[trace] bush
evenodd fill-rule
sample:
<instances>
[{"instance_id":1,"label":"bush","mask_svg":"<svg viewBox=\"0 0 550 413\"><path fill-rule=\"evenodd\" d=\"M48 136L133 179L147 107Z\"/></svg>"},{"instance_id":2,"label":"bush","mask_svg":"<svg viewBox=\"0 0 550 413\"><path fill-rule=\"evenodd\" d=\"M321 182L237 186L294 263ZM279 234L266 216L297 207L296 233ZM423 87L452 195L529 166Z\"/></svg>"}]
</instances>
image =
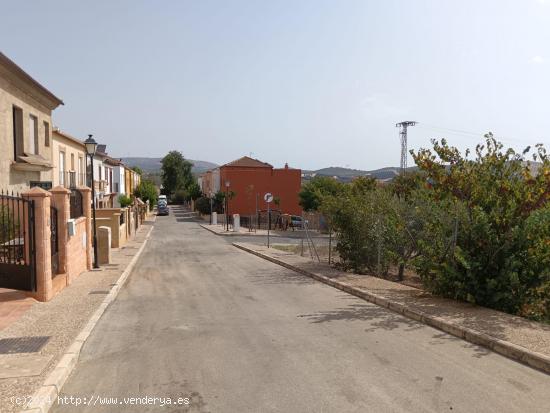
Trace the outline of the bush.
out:
<instances>
[{"instance_id":1,"label":"bush","mask_svg":"<svg viewBox=\"0 0 550 413\"><path fill-rule=\"evenodd\" d=\"M187 191L183 189L178 189L180 190L177 190L172 198L172 202L176 204L182 204L187 201L189 200L189 195Z\"/></svg>"},{"instance_id":2,"label":"bush","mask_svg":"<svg viewBox=\"0 0 550 413\"><path fill-rule=\"evenodd\" d=\"M157 188L155 184L150 180L142 179L140 183L134 192L136 196L143 200L144 202L149 201L151 207L157 203L158 195Z\"/></svg>"},{"instance_id":3,"label":"bush","mask_svg":"<svg viewBox=\"0 0 550 413\"><path fill-rule=\"evenodd\" d=\"M131 205L132 205L133 201L132 201L131 197L128 196L124 194L123 194L118 197L118 202L120 203L121 207L121 208L125 208Z\"/></svg>"},{"instance_id":4,"label":"bush","mask_svg":"<svg viewBox=\"0 0 550 413\"><path fill-rule=\"evenodd\" d=\"M210 213L210 199L206 197L199 197L195 202L195 207L198 212L203 215L209 215Z\"/></svg>"},{"instance_id":5,"label":"bush","mask_svg":"<svg viewBox=\"0 0 550 413\"><path fill-rule=\"evenodd\" d=\"M445 205L452 219L436 220L432 219L429 223L431 234L423 245L423 256L418 267L419 272L429 289L436 293L516 314L524 314L544 318L543 309L531 302L548 302L548 276L550 265L545 244L550 237L550 228L546 210L550 196L550 164L543 147L538 144L533 159L541 162L538 173L532 173L524 157L529 152L529 148L517 155L512 149L505 150L489 133L486 138L486 144L476 146L476 160L468 160L468 152L464 158L457 149L447 145L446 141L433 141L433 151L424 149L413 155L418 166L426 175L432 187L432 196L440 205Z\"/></svg>"},{"instance_id":6,"label":"bush","mask_svg":"<svg viewBox=\"0 0 550 413\"><path fill-rule=\"evenodd\" d=\"M303 198L310 207L318 207L338 236L337 250L344 268L360 272L366 271L385 275L391 265L398 265L400 277L407 266L414 268L421 277L425 287L433 293L544 321L550 322L550 161L542 145L537 145L533 158L538 164L538 172L524 159L530 148L519 154L510 149L506 150L489 134L484 145L477 145L475 160L463 155L455 148L448 146L445 140L433 142L433 149L423 149L413 154L420 173L403 176L384 188L375 188L368 180L338 187L334 191L308 187Z\"/></svg>"}]
</instances>

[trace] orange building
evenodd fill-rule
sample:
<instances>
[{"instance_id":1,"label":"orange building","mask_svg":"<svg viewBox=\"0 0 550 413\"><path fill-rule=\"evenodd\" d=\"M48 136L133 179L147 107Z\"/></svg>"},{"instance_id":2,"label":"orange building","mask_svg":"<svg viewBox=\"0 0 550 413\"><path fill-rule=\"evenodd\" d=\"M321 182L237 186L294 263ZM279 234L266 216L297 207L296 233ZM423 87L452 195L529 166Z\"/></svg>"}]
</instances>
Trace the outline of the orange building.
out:
<instances>
[{"instance_id":1,"label":"orange building","mask_svg":"<svg viewBox=\"0 0 550 413\"><path fill-rule=\"evenodd\" d=\"M270 208L279 210L283 213L301 215L302 210L299 204L299 194L301 187L301 170L290 168L286 165L282 168L278 169L267 163L246 156L224 165L219 168L219 184L212 183L222 191L226 192L226 182L229 182L229 190L235 194L229 202L229 212L233 214L237 213L241 215L254 215L257 207L260 211L268 208L263 196L268 192L272 194L279 204L272 202Z\"/></svg>"}]
</instances>

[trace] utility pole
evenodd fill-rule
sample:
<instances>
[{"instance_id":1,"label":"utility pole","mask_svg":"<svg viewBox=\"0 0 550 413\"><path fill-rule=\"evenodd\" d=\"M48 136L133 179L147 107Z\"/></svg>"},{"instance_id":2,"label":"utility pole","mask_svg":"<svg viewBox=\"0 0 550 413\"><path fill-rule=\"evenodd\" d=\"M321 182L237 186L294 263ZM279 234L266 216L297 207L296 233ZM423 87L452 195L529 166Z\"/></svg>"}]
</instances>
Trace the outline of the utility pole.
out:
<instances>
[{"instance_id":1,"label":"utility pole","mask_svg":"<svg viewBox=\"0 0 550 413\"><path fill-rule=\"evenodd\" d=\"M396 126L400 128L401 152L400 169L401 175L404 175L407 167L407 128L410 126L415 126L417 122L413 121L404 121L396 124Z\"/></svg>"}]
</instances>

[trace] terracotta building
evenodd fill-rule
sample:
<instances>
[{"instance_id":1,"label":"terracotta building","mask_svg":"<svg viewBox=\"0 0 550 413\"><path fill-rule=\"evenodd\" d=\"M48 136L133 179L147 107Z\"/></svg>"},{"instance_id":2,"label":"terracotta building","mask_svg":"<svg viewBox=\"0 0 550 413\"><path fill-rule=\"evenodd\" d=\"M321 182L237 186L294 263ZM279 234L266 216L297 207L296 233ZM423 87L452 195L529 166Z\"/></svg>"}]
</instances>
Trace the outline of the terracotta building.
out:
<instances>
[{"instance_id":1,"label":"terracotta building","mask_svg":"<svg viewBox=\"0 0 550 413\"><path fill-rule=\"evenodd\" d=\"M212 188L226 192L226 182L230 182L228 189L235 194L229 203L229 210L230 214L255 215L256 209L265 210L267 206L263 198L266 192L272 193L278 204L272 203L270 207L285 213L300 215L302 210L299 204L299 193L301 185L301 170L290 168L286 165L282 168L275 168L269 164L246 156L221 166L215 170L205 173L198 179L203 191L207 197Z\"/></svg>"}]
</instances>

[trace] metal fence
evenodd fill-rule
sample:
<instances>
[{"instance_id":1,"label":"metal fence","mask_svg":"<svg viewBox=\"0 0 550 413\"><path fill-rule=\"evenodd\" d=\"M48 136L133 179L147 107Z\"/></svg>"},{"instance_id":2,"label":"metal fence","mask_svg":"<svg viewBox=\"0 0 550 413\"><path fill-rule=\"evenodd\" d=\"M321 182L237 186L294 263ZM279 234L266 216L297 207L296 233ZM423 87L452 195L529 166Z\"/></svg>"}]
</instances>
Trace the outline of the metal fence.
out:
<instances>
[{"instance_id":1,"label":"metal fence","mask_svg":"<svg viewBox=\"0 0 550 413\"><path fill-rule=\"evenodd\" d=\"M35 256L34 201L13 193L9 194L1 191L0 196L0 287L32 291L36 290Z\"/></svg>"},{"instance_id":2,"label":"metal fence","mask_svg":"<svg viewBox=\"0 0 550 413\"><path fill-rule=\"evenodd\" d=\"M83 204L83 198L81 192L73 188L70 195L70 218L73 219L80 217L84 215Z\"/></svg>"}]
</instances>

